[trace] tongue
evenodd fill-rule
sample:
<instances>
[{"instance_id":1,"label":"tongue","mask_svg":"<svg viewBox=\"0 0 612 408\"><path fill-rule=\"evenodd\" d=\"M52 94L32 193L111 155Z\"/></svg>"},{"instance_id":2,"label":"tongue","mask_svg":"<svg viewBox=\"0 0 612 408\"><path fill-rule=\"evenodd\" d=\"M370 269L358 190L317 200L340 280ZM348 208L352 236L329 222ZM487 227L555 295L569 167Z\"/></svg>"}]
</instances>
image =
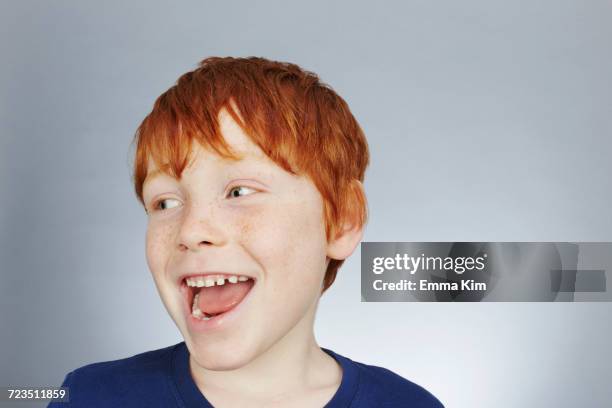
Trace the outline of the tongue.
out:
<instances>
[{"instance_id":1,"label":"tongue","mask_svg":"<svg viewBox=\"0 0 612 408\"><path fill-rule=\"evenodd\" d=\"M242 301L252 286L252 280L235 283L232 284L228 283L218 286L202 287L199 293L199 299L198 306L201 311L209 315L213 315L223 313L229 310Z\"/></svg>"}]
</instances>

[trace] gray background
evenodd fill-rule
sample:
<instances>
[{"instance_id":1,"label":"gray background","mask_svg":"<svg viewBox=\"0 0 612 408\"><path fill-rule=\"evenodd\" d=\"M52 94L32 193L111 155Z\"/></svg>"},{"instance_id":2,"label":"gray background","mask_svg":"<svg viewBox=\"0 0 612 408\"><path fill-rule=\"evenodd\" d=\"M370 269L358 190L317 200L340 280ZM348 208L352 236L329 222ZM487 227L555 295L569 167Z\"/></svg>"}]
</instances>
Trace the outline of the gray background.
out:
<instances>
[{"instance_id":1,"label":"gray background","mask_svg":"<svg viewBox=\"0 0 612 408\"><path fill-rule=\"evenodd\" d=\"M369 138L373 161L365 179L371 217L364 241L612 241L611 191L612 115L612 3L608 1L472 1L334 2L316 1L288 2L14 1L0 3L0 228L0 385L58 385L69 370L91 362L120 358L181 341L158 297L144 259L145 216L131 190L128 146L135 130L156 97L202 58L212 55L260 56L291 61L316 72L346 98ZM612 303L502 303L498 304L360 303L359 252L343 266L337 282L322 300L316 327L319 343L359 361L384 366L429 389L449 407L603 407L612 405Z\"/></svg>"}]
</instances>

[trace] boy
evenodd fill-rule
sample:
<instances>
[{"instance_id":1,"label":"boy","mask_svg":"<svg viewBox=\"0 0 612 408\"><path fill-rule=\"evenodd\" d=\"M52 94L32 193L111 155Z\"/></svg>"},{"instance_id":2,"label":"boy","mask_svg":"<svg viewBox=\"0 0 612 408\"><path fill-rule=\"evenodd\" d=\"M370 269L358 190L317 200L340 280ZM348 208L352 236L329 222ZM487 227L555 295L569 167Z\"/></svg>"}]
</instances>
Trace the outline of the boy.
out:
<instances>
[{"instance_id":1,"label":"boy","mask_svg":"<svg viewBox=\"0 0 612 408\"><path fill-rule=\"evenodd\" d=\"M134 170L135 190L148 215L146 243L147 263L164 304L185 340L180 344L121 360L90 365L69 373L63 385L70 387L70 406L226 407L441 407L440 402L423 388L383 368L358 363L317 345L312 329L320 295L333 283L338 268L360 242L366 218L366 201L362 184L369 156L366 139L344 100L312 74L295 65L258 58L207 58L194 71L184 74L173 87L161 95L137 131Z\"/></svg>"}]
</instances>

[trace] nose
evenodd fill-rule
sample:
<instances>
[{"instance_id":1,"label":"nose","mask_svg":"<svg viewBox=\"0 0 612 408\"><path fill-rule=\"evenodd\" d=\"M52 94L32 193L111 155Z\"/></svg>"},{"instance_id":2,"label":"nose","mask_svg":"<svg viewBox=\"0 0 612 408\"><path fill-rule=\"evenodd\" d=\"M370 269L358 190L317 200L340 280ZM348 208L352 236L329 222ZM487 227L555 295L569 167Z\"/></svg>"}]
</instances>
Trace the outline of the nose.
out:
<instances>
[{"instance_id":1,"label":"nose","mask_svg":"<svg viewBox=\"0 0 612 408\"><path fill-rule=\"evenodd\" d=\"M190 251L197 251L208 246L219 246L225 244L226 238L223 229L219 227L220 221L218 212L213 204L199 206L193 205L189 206L185 210L178 234L178 249L183 252Z\"/></svg>"}]
</instances>

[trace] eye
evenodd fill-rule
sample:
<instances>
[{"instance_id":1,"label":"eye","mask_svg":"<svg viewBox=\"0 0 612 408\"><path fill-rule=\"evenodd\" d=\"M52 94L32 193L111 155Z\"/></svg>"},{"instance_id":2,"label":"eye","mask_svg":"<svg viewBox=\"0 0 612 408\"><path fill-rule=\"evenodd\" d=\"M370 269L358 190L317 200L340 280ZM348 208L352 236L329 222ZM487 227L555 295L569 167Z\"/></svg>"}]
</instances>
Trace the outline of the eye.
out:
<instances>
[{"instance_id":1,"label":"eye","mask_svg":"<svg viewBox=\"0 0 612 408\"><path fill-rule=\"evenodd\" d=\"M170 198L165 198L157 201L153 204L153 210L156 211L161 211L177 207L178 206L182 204L179 200Z\"/></svg>"},{"instance_id":2,"label":"eye","mask_svg":"<svg viewBox=\"0 0 612 408\"><path fill-rule=\"evenodd\" d=\"M238 198L242 196L250 194L249 192L256 192L256 190L245 186L236 186L229 190L228 195L228 197L233 198Z\"/></svg>"}]
</instances>

